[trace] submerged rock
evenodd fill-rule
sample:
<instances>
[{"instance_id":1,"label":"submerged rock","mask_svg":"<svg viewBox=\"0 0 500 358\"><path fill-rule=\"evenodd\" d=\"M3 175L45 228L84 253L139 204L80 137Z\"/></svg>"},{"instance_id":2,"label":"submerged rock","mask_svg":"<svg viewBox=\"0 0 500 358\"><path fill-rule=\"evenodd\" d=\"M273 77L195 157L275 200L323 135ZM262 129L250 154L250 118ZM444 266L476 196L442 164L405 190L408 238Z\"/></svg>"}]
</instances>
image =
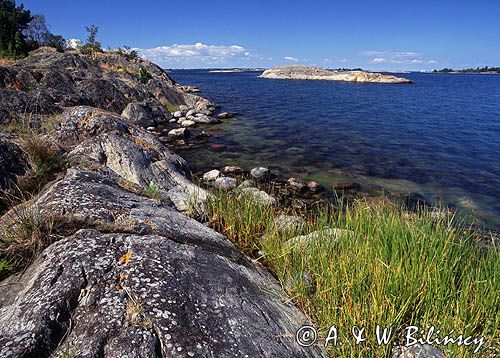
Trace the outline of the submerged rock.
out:
<instances>
[{"instance_id":1,"label":"submerged rock","mask_svg":"<svg viewBox=\"0 0 500 358\"><path fill-rule=\"evenodd\" d=\"M232 117L232 114L228 112L223 112L217 115L218 120L219 119L227 119Z\"/></svg>"},{"instance_id":2,"label":"submerged rock","mask_svg":"<svg viewBox=\"0 0 500 358\"><path fill-rule=\"evenodd\" d=\"M353 182L337 182L332 184L332 189L338 191L357 190L361 188L361 186L359 183Z\"/></svg>"},{"instance_id":3,"label":"submerged rock","mask_svg":"<svg viewBox=\"0 0 500 358\"><path fill-rule=\"evenodd\" d=\"M186 128L176 128L178 129L173 129L168 132L168 137L172 139L176 139L188 137L190 133L188 129Z\"/></svg>"}]
</instances>

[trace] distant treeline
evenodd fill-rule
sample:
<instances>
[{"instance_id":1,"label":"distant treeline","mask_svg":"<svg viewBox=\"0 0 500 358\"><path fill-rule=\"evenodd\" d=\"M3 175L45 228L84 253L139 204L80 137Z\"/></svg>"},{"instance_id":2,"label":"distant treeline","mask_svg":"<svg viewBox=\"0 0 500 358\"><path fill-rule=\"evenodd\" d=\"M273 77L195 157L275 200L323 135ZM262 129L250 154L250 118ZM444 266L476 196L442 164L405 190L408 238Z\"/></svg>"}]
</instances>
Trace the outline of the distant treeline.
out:
<instances>
[{"instance_id":1,"label":"distant treeline","mask_svg":"<svg viewBox=\"0 0 500 358\"><path fill-rule=\"evenodd\" d=\"M363 69L362 69L358 67L359 68L351 68L353 69L347 68L342 68L330 69L333 71L363 71Z\"/></svg>"},{"instance_id":2,"label":"distant treeline","mask_svg":"<svg viewBox=\"0 0 500 358\"><path fill-rule=\"evenodd\" d=\"M489 73L493 72L496 73L500 73L500 67L490 67L486 66L482 68L478 67L474 69L474 68L465 69L457 70L446 68L439 70L433 70L434 73L450 73L454 72L465 73L483 73L487 72Z\"/></svg>"}]
</instances>

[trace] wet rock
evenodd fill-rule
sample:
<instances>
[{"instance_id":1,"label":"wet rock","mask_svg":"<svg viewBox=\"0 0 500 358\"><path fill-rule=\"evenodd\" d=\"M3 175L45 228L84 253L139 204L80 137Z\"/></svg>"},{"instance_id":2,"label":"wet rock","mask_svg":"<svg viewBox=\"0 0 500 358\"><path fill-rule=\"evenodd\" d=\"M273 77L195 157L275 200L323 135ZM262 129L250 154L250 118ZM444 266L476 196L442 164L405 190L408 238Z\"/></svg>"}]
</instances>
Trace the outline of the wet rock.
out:
<instances>
[{"instance_id":1,"label":"wet rock","mask_svg":"<svg viewBox=\"0 0 500 358\"><path fill-rule=\"evenodd\" d=\"M197 123L204 124L213 124L220 123L220 121L219 120L208 116L203 114L199 114L193 117L192 116L192 120Z\"/></svg>"},{"instance_id":2,"label":"wet rock","mask_svg":"<svg viewBox=\"0 0 500 358\"><path fill-rule=\"evenodd\" d=\"M193 121L189 120L185 120L185 121L180 122L181 126L186 128L195 126L196 123Z\"/></svg>"},{"instance_id":3,"label":"wet rock","mask_svg":"<svg viewBox=\"0 0 500 358\"><path fill-rule=\"evenodd\" d=\"M335 182L337 183L333 183L332 186L333 190L339 191L356 190L360 189L361 185L355 182Z\"/></svg>"},{"instance_id":4,"label":"wet rock","mask_svg":"<svg viewBox=\"0 0 500 358\"><path fill-rule=\"evenodd\" d=\"M286 246L291 249L292 248L302 250L307 249L313 245L317 244L318 241L326 240L330 240L335 242L340 239L344 239L355 234L352 231L343 229L335 228L331 228L323 230L316 231L309 234L305 235L298 236L291 239L286 242Z\"/></svg>"},{"instance_id":5,"label":"wet rock","mask_svg":"<svg viewBox=\"0 0 500 358\"><path fill-rule=\"evenodd\" d=\"M214 143L216 144L210 144L210 146L213 150L218 151L222 151L226 149L227 147L226 145L222 144Z\"/></svg>"},{"instance_id":6,"label":"wet rock","mask_svg":"<svg viewBox=\"0 0 500 358\"><path fill-rule=\"evenodd\" d=\"M294 192L298 193L304 190L306 186L306 184L301 180L297 178L292 177L287 180L288 187Z\"/></svg>"},{"instance_id":7,"label":"wet rock","mask_svg":"<svg viewBox=\"0 0 500 358\"><path fill-rule=\"evenodd\" d=\"M168 132L168 137L172 139L176 139L188 137L190 133L188 129L186 128L176 128L178 129L173 129Z\"/></svg>"},{"instance_id":8,"label":"wet rock","mask_svg":"<svg viewBox=\"0 0 500 358\"><path fill-rule=\"evenodd\" d=\"M304 219L298 216L288 215L279 215L274 221L277 229L280 231L288 231L299 230L303 227L304 227L306 223Z\"/></svg>"},{"instance_id":9,"label":"wet rock","mask_svg":"<svg viewBox=\"0 0 500 358\"><path fill-rule=\"evenodd\" d=\"M223 112L219 114L218 114L217 118L220 119L228 119L232 117L232 114L228 112Z\"/></svg>"},{"instance_id":10,"label":"wet rock","mask_svg":"<svg viewBox=\"0 0 500 358\"><path fill-rule=\"evenodd\" d=\"M221 176L221 172L219 170L215 169L212 170L207 172L203 175L203 180L206 181L214 181Z\"/></svg>"},{"instance_id":11,"label":"wet rock","mask_svg":"<svg viewBox=\"0 0 500 358\"><path fill-rule=\"evenodd\" d=\"M187 110L186 117L193 116L197 113L197 111L193 109L192 109L188 111Z\"/></svg>"},{"instance_id":12,"label":"wet rock","mask_svg":"<svg viewBox=\"0 0 500 358\"><path fill-rule=\"evenodd\" d=\"M312 192L318 192L322 190L322 186L317 182L313 181L307 183L307 188Z\"/></svg>"},{"instance_id":13,"label":"wet rock","mask_svg":"<svg viewBox=\"0 0 500 358\"><path fill-rule=\"evenodd\" d=\"M227 175L238 175L242 174L243 171L241 167L237 166L226 166L221 169L222 173L226 174Z\"/></svg>"},{"instance_id":14,"label":"wet rock","mask_svg":"<svg viewBox=\"0 0 500 358\"><path fill-rule=\"evenodd\" d=\"M444 353L428 344L416 344L409 347L401 346L393 348L392 353L392 358L445 358Z\"/></svg>"},{"instance_id":15,"label":"wet rock","mask_svg":"<svg viewBox=\"0 0 500 358\"><path fill-rule=\"evenodd\" d=\"M216 179L214 183L214 187L220 190L227 191L229 191L237 187L237 181L235 178L225 177L220 177Z\"/></svg>"},{"instance_id":16,"label":"wet rock","mask_svg":"<svg viewBox=\"0 0 500 358\"><path fill-rule=\"evenodd\" d=\"M268 168L262 167L256 167L258 168L253 168L250 173L251 176L254 180L259 181L264 181L270 178L270 172Z\"/></svg>"},{"instance_id":17,"label":"wet rock","mask_svg":"<svg viewBox=\"0 0 500 358\"><path fill-rule=\"evenodd\" d=\"M274 205L276 202L275 198L269 195L265 192L253 187L246 187L248 188L243 188L240 190L239 188L240 195L245 195L251 198L259 205L263 206L270 205Z\"/></svg>"}]
</instances>

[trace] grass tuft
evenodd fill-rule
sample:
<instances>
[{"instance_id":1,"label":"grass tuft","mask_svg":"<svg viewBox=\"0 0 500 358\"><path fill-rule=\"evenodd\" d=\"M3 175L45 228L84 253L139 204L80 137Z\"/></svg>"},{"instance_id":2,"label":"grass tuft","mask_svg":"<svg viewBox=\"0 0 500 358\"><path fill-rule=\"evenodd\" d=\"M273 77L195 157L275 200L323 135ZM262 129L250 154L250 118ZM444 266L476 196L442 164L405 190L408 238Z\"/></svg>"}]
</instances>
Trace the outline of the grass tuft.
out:
<instances>
[{"instance_id":1,"label":"grass tuft","mask_svg":"<svg viewBox=\"0 0 500 358\"><path fill-rule=\"evenodd\" d=\"M246 252L251 254L257 251L263 256L259 258L276 276L295 301L314 321L322 337L326 337L330 326L334 324L340 329L343 344L331 349L330 353L342 356L360 356L375 357L389 355L393 343L403 343L400 329L412 324L427 330L433 324L445 335L452 329L465 335L482 336L491 347L499 339L497 329L500 325L498 302L500 262L497 247L481 248L474 232L455 224L452 218L443 217L436 219L434 212L424 209L411 215L396 204L383 200L372 201L360 200L337 210L328 207L320 208L316 213L310 213L305 226L283 232L274 225L274 218L283 208L261 207L249 198L220 193L207 205L209 225L224 234ZM376 324L396 329L389 345L377 346L374 338L357 345L348 335L352 326L364 327L368 336L375 337ZM437 347L453 357L470 356L474 348L454 345ZM319 231L307 246L290 244L289 239L308 233ZM349 235L339 235L336 240L326 228L339 228Z\"/></svg>"}]
</instances>

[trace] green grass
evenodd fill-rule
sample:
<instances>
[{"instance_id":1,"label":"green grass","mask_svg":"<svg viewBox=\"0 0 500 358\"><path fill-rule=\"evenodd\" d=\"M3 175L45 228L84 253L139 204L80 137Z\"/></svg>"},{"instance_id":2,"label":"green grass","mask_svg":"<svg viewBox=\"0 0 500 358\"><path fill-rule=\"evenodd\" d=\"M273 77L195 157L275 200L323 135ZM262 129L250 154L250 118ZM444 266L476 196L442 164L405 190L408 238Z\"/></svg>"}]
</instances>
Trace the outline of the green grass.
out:
<instances>
[{"instance_id":1,"label":"green grass","mask_svg":"<svg viewBox=\"0 0 500 358\"><path fill-rule=\"evenodd\" d=\"M143 193L143 195L149 198L160 201L162 200L162 197L158 190L157 186L153 183L150 183L148 187Z\"/></svg>"},{"instance_id":2,"label":"green grass","mask_svg":"<svg viewBox=\"0 0 500 358\"><path fill-rule=\"evenodd\" d=\"M4 259L0 259L0 279L7 275L13 270L13 266L6 260Z\"/></svg>"},{"instance_id":3,"label":"green grass","mask_svg":"<svg viewBox=\"0 0 500 358\"><path fill-rule=\"evenodd\" d=\"M499 255L495 247L481 250L475 241L475 233L453 224L452 218L436 220L428 210L410 214L387 200L370 201L362 200L339 210L326 207L308 215L305 227L280 233L273 223L282 208L260 207L248 198L219 193L208 205L208 218L212 227L224 234L250 255L260 250L265 254L259 258L276 276L283 286L287 286L293 301L312 318L321 336L326 337L329 327L334 324L338 327L343 345L329 348L331 354L344 357L376 357L388 355L392 343L401 342L401 334L395 334L390 345L378 347L373 339L376 325L398 328L413 325L426 329L433 325L446 335L450 330L467 335L484 336L487 346L499 340L497 329L500 325L497 276L500 271ZM336 242L327 236L317 238L307 247L285 245L289 238L329 227L351 230L354 234L342 237ZM346 337L353 325L365 328L369 339L358 346ZM469 357L474 349L450 345L437 348L454 357ZM312 286L301 279L304 275L311 278Z\"/></svg>"}]
</instances>

